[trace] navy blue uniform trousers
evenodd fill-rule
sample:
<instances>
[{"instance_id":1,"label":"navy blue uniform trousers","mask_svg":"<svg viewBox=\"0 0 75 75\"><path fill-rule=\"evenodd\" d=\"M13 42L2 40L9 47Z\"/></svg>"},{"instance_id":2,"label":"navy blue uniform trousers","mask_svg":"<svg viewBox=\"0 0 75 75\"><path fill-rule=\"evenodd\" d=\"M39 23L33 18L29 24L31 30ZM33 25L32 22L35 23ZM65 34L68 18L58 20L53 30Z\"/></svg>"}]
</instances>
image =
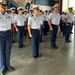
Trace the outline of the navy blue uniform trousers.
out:
<instances>
[{"instance_id":1,"label":"navy blue uniform trousers","mask_svg":"<svg viewBox=\"0 0 75 75\"><path fill-rule=\"evenodd\" d=\"M65 29L65 41L68 41L70 36L72 23L68 23L69 25L67 27L66 23L64 23Z\"/></svg>"},{"instance_id":2,"label":"navy blue uniform trousers","mask_svg":"<svg viewBox=\"0 0 75 75\"><path fill-rule=\"evenodd\" d=\"M73 23L71 23L71 33L73 28Z\"/></svg>"},{"instance_id":3,"label":"navy blue uniform trousers","mask_svg":"<svg viewBox=\"0 0 75 75\"><path fill-rule=\"evenodd\" d=\"M41 27L40 34L40 42L42 42L42 41L43 29L44 29L42 25Z\"/></svg>"},{"instance_id":4,"label":"navy blue uniform trousers","mask_svg":"<svg viewBox=\"0 0 75 75\"><path fill-rule=\"evenodd\" d=\"M38 56L39 52L39 48L40 40L40 30L36 29L32 29L32 53L33 57L36 56Z\"/></svg>"},{"instance_id":5,"label":"navy blue uniform trousers","mask_svg":"<svg viewBox=\"0 0 75 75\"><path fill-rule=\"evenodd\" d=\"M58 28L58 27L59 26L55 25L52 24L53 29L54 30L50 31L51 36L50 34L51 47L54 46L52 47L56 46L56 39Z\"/></svg>"},{"instance_id":6,"label":"navy blue uniform trousers","mask_svg":"<svg viewBox=\"0 0 75 75\"><path fill-rule=\"evenodd\" d=\"M0 32L0 68L4 70L6 67L10 67L10 57L12 44L12 34L10 29L9 31L5 32Z\"/></svg>"},{"instance_id":7,"label":"navy blue uniform trousers","mask_svg":"<svg viewBox=\"0 0 75 75\"><path fill-rule=\"evenodd\" d=\"M44 35L46 35L49 30L49 28L48 21L44 21Z\"/></svg>"},{"instance_id":8,"label":"navy blue uniform trousers","mask_svg":"<svg viewBox=\"0 0 75 75\"><path fill-rule=\"evenodd\" d=\"M63 21L61 24L60 22L60 29L63 34L64 37L65 33L65 29Z\"/></svg>"},{"instance_id":9,"label":"navy blue uniform trousers","mask_svg":"<svg viewBox=\"0 0 75 75\"><path fill-rule=\"evenodd\" d=\"M25 31L25 30L24 26L20 27L22 26L18 26L18 46L21 47L23 46L23 42Z\"/></svg>"}]
</instances>

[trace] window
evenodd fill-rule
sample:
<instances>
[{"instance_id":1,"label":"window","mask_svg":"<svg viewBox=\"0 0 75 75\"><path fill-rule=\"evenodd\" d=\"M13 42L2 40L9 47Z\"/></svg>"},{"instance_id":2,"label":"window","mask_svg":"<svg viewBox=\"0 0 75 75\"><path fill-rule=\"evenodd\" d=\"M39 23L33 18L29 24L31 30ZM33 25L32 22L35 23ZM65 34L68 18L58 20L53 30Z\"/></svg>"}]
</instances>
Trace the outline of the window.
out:
<instances>
[{"instance_id":1,"label":"window","mask_svg":"<svg viewBox=\"0 0 75 75\"><path fill-rule=\"evenodd\" d=\"M34 4L44 5L51 6L53 5L53 0L34 0Z\"/></svg>"}]
</instances>

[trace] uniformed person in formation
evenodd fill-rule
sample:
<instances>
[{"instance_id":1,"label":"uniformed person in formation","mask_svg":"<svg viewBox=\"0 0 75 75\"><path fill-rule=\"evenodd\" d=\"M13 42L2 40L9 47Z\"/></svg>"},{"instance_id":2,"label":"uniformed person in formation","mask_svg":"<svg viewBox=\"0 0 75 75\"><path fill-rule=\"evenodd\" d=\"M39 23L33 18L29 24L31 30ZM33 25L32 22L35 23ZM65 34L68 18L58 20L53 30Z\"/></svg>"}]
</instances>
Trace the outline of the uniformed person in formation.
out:
<instances>
[{"instance_id":1,"label":"uniformed person in formation","mask_svg":"<svg viewBox=\"0 0 75 75\"><path fill-rule=\"evenodd\" d=\"M10 65L10 57L12 45L12 40L11 27L11 23L12 25L11 20L11 16L10 15L6 13L6 2L3 0L2 1L0 0L0 66L1 70L0 75L4 75L5 71L9 70L10 71L14 71L14 70Z\"/></svg>"},{"instance_id":2,"label":"uniformed person in formation","mask_svg":"<svg viewBox=\"0 0 75 75\"><path fill-rule=\"evenodd\" d=\"M33 8L32 10L31 8L29 12L26 16L27 24L28 22L29 17L33 16ZM29 39L31 39L30 36Z\"/></svg>"},{"instance_id":3,"label":"uniformed person in formation","mask_svg":"<svg viewBox=\"0 0 75 75\"><path fill-rule=\"evenodd\" d=\"M11 13L10 9L6 9L6 11L9 15Z\"/></svg>"},{"instance_id":4,"label":"uniformed person in formation","mask_svg":"<svg viewBox=\"0 0 75 75\"><path fill-rule=\"evenodd\" d=\"M49 28L48 21L48 17L49 15L47 9L44 13L44 35L47 35L47 32L49 32Z\"/></svg>"},{"instance_id":5,"label":"uniformed person in formation","mask_svg":"<svg viewBox=\"0 0 75 75\"><path fill-rule=\"evenodd\" d=\"M13 22L14 22L14 18L17 14L15 12L16 8L15 7L11 7L13 8L10 8L11 14L10 13L12 20L12 43L13 43L17 42L15 40L15 32L16 34L15 30Z\"/></svg>"},{"instance_id":6,"label":"uniformed person in formation","mask_svg":"<svg viewBox=\"0 0 75 75\"><path fill-rule=\"evenodd\" d=\"M28 11L25 9L23 10L24 14L24 15L26 19L26 15L28 14Z\"/></svg>"},{"instance_id":7,"label":"uniformed person in formation","mask_svg":"<svg viewBox=\"0 0 75 75\"><path fill-rule=\"evenodd\" d=\"M66 21L65 28L65 42L69 43L73 41L70 40L70 35L72 32L73 21L74 19L73 15L72 8L68 8L69 12L66 14L65 23Z\"/></svg>"},{"instance_id":8,"label":"uniformed person in formation","mask_svg":"<svg viewBox=\"0 0 75 75\"><path fill-rule=\"evenodd\" d=\"M56 45L56 39L58 28L59 23L60 25L60 14L58 13L59 11L59 6L57 5L55 5L51 8L54 10L50 13L48 21L50 27L51 37L50 39L51 43L51 48L55 49L59 49L58 48Z\"/></svg>"},{"instance_id":9,"label":"uniformed person in formation","mask_svg":"<svg viewBox=\"0 0 75 75\"><path fill-rule=\"evenodd\" d=\"M40 57L42 55L39 53L39 49L40 39L40 31L42 23L42 22L39 17L39 11L38 7L34 7L33 11L34 13L35 14L31 17L29 17L28 22L28 27L29 35L32 39L32 54L34 58Z\"/></svg>"},{"instance_id":10,"label":"uniformed person in formation","mask_svg":"<svg viewBox=\"0 0 75 75\"><path fill-rule=\"evenodd\" d=\"M33 9L30 9L28 14L26 16L27 21L29 17L33 16Z\"/></svg>"},{"instance_id":11,"label":"uniformed person in formation","mask_svg":"<svg viewBox=\"0 0 75 75\"><path fill-rule=\"evenodd\" d=\"M24 47L23 41L24 37L25 26L25 22L26 20L23 14L22 15L23 11L23 7L19 7L17 8L18 14L14 19L14 24L15 28L18 33L18 47L20 48Z\"/></svg>"},{"instance_id":12,"label":"uniformed person in formation","mask_svg":"<svg viewBox=\"0 0 75 75\"><path fill-rule=\"evenodd\" d=\"M65 21L64 20L66 16L64 12L61 13L61 16L60 20L61 18L60 23L60 30L63 34L64 37L65 35L65 24L64 26Z\"/></svg>"},{"instance_id":13,"label":"uniformed person in formation","mask_svg":"<svg viewBox=\"0 0 75 75\"><path fill-rule=\"evenodd\" d=\"M44 26L44 17L43 12L44 11L40 10L39 15L40 19L42 22L43 23L41 27L40 36L40 42L42 42L42 38Z\"/></svg>"},{"instance_id":14,"label":"uniformed person in formation","mask_svg":"<svg viewBox=\"0 0 75 75\"><path fill-rule=\"evenodd\" d=\"M25 32L25 36L26 36L28 31L27 30L27 21L26 16L28 13L28 12L25 8L23 12L25 13L23 14L26 20Z\"/></svg>"}]
</instances>

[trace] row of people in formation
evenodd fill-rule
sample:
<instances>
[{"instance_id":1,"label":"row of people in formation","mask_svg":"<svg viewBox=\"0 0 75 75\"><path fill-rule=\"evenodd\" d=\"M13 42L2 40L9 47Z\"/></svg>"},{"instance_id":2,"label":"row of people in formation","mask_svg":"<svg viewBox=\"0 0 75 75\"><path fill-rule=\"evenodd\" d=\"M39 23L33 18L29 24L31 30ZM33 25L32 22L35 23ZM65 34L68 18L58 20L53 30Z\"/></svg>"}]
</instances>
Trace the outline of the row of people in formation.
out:
<instances>
[{"instance_id":1,"label":"row of people in formation","mask_svg":"<svg viewBox=\"0 0 75 75\"><path fill-rule=\"evenodd\" d=\"M23 48L24 47L24 43L23 43L25 32L28 32L25 30L28 30L29 34L29 36L32 40L32 55L35 59L42 56L39 52L40 40L42 43L42 34L47 35L47 32L50 31L50 42L51 48L55 50L55 49L59 49L58 48L56 44L56 38L59 25L60 25L60 28L63 33L63 34L65 37L65 42L69 43L71 42L70 38L70 34L72 33L73 22L74 20L72 10L72 8L69 8L69 12L66 14L62 13L60 16L59 11L59 7L58 5L54 5L52 8L53 11L50 13L47 12L49 11L45 11L45 13L37 7L34 7L32 11L31 9L29 13L28 14L26 10L24 10L24 15L23 12L23 8L18 6L17 11L18 14L15 13L15 8L13 7L9 10L11 10L11 13L7 12L6 11L6 4L2 2L1 4L0 2L0 62L1 74L4 75L4 71L7 69L12 71L15 70L11 67L10 66L10 57L12 45L12 40L14 43L15 39L15 32L17 32L18 38L18 46L19 48Z\"/></svg>"},{"instance_id":2,"label":"row of people in formation","mask_svg":"<svg viewBox=\"0 0 75 75\"><path fill-rule=\"evenodd\" d=\"M72 11L72 8L69 8L69 13L66 13L62 12L61 15L59 13L59 18L56 17L56 14L53 14L54 12L53 10L50 14L48 10L47 9L44 13L42 10L39 10L39 18L42 23L42 24L41 28L42 26L41 30L40 35L41 33L41 37L40 41L42 42L42 34L47 35L47 31L48 33L50 29L49 24L48 20L49 22L49 18L52 12L52 15L53 13L52 17L55 17L55 20L52 21L54 25L55 23L57 26L56 21L59 23L61 32L63 33L63 36L65 36L65 42L69 42L68 43L70 42L69 38L69 34L67 33L71 33L72 34L73 23L74 19L73 15L74 15ZM28 28L28 21L29 17L33 17L34 15L33 9L30 9L29 14L26 9L24 10L23 11L23 7L21 7L17 8L18 13L17 11L18 14L15 13L15 7L14 7L10 8L10 10L12 12L7 11L8 15L9 13L12 19L12 25L13 23L12 28L12 40L13 44L15 41L15 26L18 26L18 27L21 26L25 25L24 26L24 31L20 33L20 35L19 37L18 35L18 46L21 47L20 42L22 43L22 47L23 45L23 39L25 34L26 37L28 30L27 26ZM69 24L70 22L70 27L68 27L66 28L66 17ZM22 33L23 33L23 37L21 39L20 36L22 36ZM21 12L21 17L20 14L20 10ZM66 29L68 28L69 28L71 29ZM17 32L18 30L19 29L16 30ZM52 44L51 46L53 46ZM15 22L15 25L14 24ZM68 31L69 30L71 31Z\"/></svg>"}]
</instances>

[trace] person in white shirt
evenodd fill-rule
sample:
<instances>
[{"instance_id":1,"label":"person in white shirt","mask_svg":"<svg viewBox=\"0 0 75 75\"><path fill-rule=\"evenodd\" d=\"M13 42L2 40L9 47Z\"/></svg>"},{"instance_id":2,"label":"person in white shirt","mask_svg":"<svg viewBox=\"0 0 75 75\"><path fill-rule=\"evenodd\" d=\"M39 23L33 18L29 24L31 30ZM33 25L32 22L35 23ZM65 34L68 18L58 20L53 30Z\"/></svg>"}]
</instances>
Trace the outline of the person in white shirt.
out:
<instances>
[{"instance_id":1,"label":"person in white shirt","mask_svg":"<svg viewBox=\"0 0 75 75\"><path fill-rule=\"evenodd\" d=\"M42 42L42 36L44 29L44 18L43 11L41 9L39 12L40 21L41 20L43 24L42 23L40 34L40 42Z\"/></svg>"},{"instance_id":2,"label":"person in white shirt","mask_svg":"<svg viewBox=\"0 0 75 75\"><path fill-rule=\"evenodd\" d=\"M54 49L58 49L58 47L56 45L56 39L59 23L60 25L60 14L58 13L59 11L59 6L58 5L54 5L52 8L53 10L54 11L50 13L48 21L50 27L51 37L50 35L51 39L50 37L51 43L51 48Z\"/></svg>"},{"instance_id":3,"label":"person in white shirt","mask_svg":"<svg viewBox=\"0 0 75 75\"><path fill-rule=\"evenodd\" d=\"M28 12L25 8L24 12L24 16L26 20L25 32L25 36L26 36L28 31L27 30L27 18L26 17L28 13Z\"/></svg>"},{"instance_id":4,"label":"person in white shirt","mask_svg":"<svg viewBox=\"0 0 75 75\"><path fill-rule=\"evenodd\" d=\"M13 43L17 42L15 40L15 35L16 34L15 30L13 22L14 24L14 18L17 14L15 12L16 8L15 7L11 7L13 8L10 8L11 13L10 13L12 20L12 43Z\"/></svg>"},{"instance_id":5,"label":"person in white shirt","mask_svg":"<svg viewBox=\"0 0 75 75\"><path fill-rule=\"evenodd\" d=\"M42 56L39 54L39 50L40 38L40 33L41 25L43 24L39 17L39 11L38 7L34 7L33 11L34 13L35 14L31 17L29 17L28 22L28 29L29 35L32 39L32 55L36 60L36 58Z\"/></svg>"},{"instance_id":6,"label":"person in white shirt","mask_svg":"<svg viewBox=\"0 0 75 75\"><path fill-rule=\"evenodd\" d=\"M63 34L64 37L65 35L65 31L64 20L66 16L64 12L62 12L61 15L60 20L61 18L60 23L60 29Z\"/></svg>"},{"instance_id":7,"label":"person in white shirt","mask_svg":"<svg viewBox=\"0 0 75 75\"><path fill-rule=\"evenodd\" d=\"M28 0L27 4L26 4L25 8L26 10L28 6L28 11L29 13L31 2L32 4L33 0Z\"/></svg>"},{"instance_id":8,"label":"person in white shirt","mask_svg":"<svg viewBox=\"0 0 75 75\"><path fill-rule=\"evenodd\" d=\"M27 12L26 19L28 20L29 17L33 16L33 9L30 9L28 14Z\"/></svg>"},{"instance_id":9,"label":"person in white shirt","mask_svg":"<svg viewBox=\"0 0 75 75\"><path fill-rule=\"evenodd\" d=\"M65 42L69 43L73 41L70 40L70 34L72 31L73 22L74 18L72 10L74 9L72 8L68 8L69 12L66 14L65 23L66 21L65 28Z\"/></svg>"},{"instance_id":10,"label":"person in white shirt","mask_svg":"<svg viewBox=\"0 0 75 75\"><path fill-rule=\"evenodd\" d=\"M48 15L49 17L47 9L44 13L44 35L47 35L47 32L49 32L49 28L48 21Z\"/></svg>"},{"instance_id":11,"label":"person in white shirt","mask_svg":"<svg viewBox=\"0 0 75 75\"><path fill-rule=\"evenodd\" d=\"M9 15L11 13L10 9L6 9L6 11Z\"/></svg>"},{"instance_id":12,"label":"person in white shirt","mask_svg":"<svg viewBox=\"0 0 75 75\"><path fill-rule=\"evenodd\" d=\"M14 71L14 70L10 65L10 59L12 44L12 40L11 27L12 22L11 17L6 11L6 1L2 0L1 2L0 0L0 66L1 72L0 70L0 75L4 75L6 71L10 70L8 71Z\"/></svg>"},{"instance_id":13,"label":"person in white shirt","mask_svg":"<svg viewBox=\"0 0 75 75\"><path fill-rule=\"evenodd\" d=\"M28 15L27 13L26 17L27 23L30 16L31 18L33 15L33 9L30 9ZM31 39L30 36L29 39Z\"/></svg>"},{"instance_id":14,"label":"person in white shirt","mask_svg":"<svg viewBox=\"0 0 75 75\"><path fill-rule=\"evenodd\" d=\"M23 12L26 19L26 15L28 14L28 11L25 9L24 8Z\"/></svg>"},{"instance_id":15,"label":"person in white shirt","mask_svg":"<svg viewBox=\"0 0 75 75\"><path fill-rule=\"evenodd\" d=\"M71 30L70 28L70 33L73 34L72 29L73 29L73 25L74 17L74 13L72 12L73 10L72 6L71 8L70 6L69 11L66 16L67 20L68 23L72 23L70 26Z\"/></svg>"},{"instance_id":16,"label":"person in white shirt","mask_svg":"<svg viewBox=\"0 0 75 75\"><path fill-rule=\"evenodd\" d=\"M23 41L24 37L25 25L26 18L25 20L23 13L22 15L23 11L23 8L22 7L18 7L17 10L18 10L18 14L19 15L15 16L14 21L14 26L16 30L18 33L18 47L20 48L24 47Z\"/></svg>"}]
</instances>

